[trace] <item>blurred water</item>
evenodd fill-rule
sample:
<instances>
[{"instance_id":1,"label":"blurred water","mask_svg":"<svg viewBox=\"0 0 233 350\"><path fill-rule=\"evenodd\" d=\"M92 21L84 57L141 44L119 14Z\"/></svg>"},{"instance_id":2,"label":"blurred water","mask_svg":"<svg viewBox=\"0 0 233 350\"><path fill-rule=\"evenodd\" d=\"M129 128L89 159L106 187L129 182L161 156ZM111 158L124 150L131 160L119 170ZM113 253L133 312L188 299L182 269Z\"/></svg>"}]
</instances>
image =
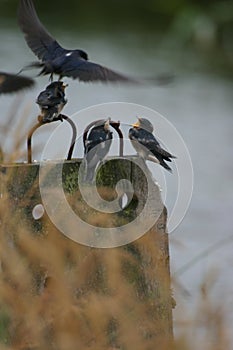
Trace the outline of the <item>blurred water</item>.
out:
<instances>
[{"instance_id":1,"label":"blurred water","mask_svg":"<svg viewBox=\"0 0 233 350\"><path fill-rule=\"evenodd\" d=\"M141 77L153 75L168 71L176 75L175 81L168 87L144 87L80 84L75 81L68 80L67 97L69 101L63 113L70 115L91 105L114 101L122 101L140 104L156 110L168 119L177 129L184 139L191 156L194 172L194 187L192 200L188 211L179 227L170 235L171 265L172 274L176 274L179 281L191 296L185 294L175 285L175 293L178 303L174 313L176 320L180 320L183 308L191 315L195 312L195 304L198 299L200 285L212 270L217 271L216 282L212 289L213 297L225 301L226 305L232 305L233 286L232 273L233 257L232 253L233 243L232 219L233 207L233 188L232 183L233 165L232 161L233 141L232 135L233 123L232 113L233 109L233 101L232 96L233 82L211 70L211 62L205 62L186 51L176 51L175 46L171 49L163 42L153 41L151 37L144 37L127 35L120 39L116 37L82 37L75 33L62 33L54 29L54 34L59 37L59 42L67 47L84 48L89 54L91 59L125 73ZM32 91L14 96L1 96L1 126L5 125L13 102L19 104L18 121L14 127L18 133L26 132L30 125L34 124L39 110L34 102L38 94L48 83L47 77L37 78L37 85ZM27 47L21 34L16 30L2 29L0 34L1 46L0 69L4 71L17 72L24 64L36 59ZM170 174L166 174L167 188L166 204L170 213L175 202L177 191L177 179ZM35 137L35 146L41 149L55 126L51 125L39 137ZM1 143L8 153L11 149L11 145L15 136L13 131L6 139L1 133ZM207 250L198 260L183 270L184 266L199 254ZM78 125L80 131L92 120L80 120ZM132 117L121 121L128 123L135 121L136 115ZM151 165L155 177L157 177L157 165ZM221 245L217 243L228 237L232 237ZM229 318L233 320L230 308L228 308ZM32 75L35 71L26 73ZM34 157L40 157L38 152Z\"/></svg>"}]
</instances>

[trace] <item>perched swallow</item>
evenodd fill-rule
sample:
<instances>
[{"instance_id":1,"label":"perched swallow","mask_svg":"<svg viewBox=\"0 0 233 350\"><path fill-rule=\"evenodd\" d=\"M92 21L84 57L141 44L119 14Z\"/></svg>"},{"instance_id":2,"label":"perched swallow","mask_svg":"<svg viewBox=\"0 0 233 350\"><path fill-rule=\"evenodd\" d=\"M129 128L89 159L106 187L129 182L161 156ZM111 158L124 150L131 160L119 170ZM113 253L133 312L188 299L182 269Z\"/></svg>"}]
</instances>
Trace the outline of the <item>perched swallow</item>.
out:
<instances>
[{"instance_id":1,"label":"perched swallow","mask_svg":"<svg viewBox=\"0 0 233 350\"><path fill-rule=\"evenodd\" d=\"M43 75L50 74L51 81L54 73L58 75L60 80L65 76L85 82L99 81L106 82L114 82L118 81L123 82L132 82L136 83L136 80L116 72L98 64L88 61L88 54L82 50L77 49L73 50L69 50L62 48L58 42L50 35L40 21L35 10L34 5L32 0L20 0L18 12L18 19L19 25L25 36L26 41L28 45L41 62L33 63L27 67L41 67L42 69L39 75Z\"/></svg>"},{"instance_id":2,"label":"perched swallow","mask_svg":"<svg viewBox=\"0 0 233 350\"><path fill-rule=\"evenodd\" d=\"M110 130L110 118L105 121L103 120L99 122L97 126L93 127L90 132L84 146L85 147L84 154L85 152L86 170L86 174L85 179L88 183L93 181L98 164L105 158L109 151L112 141L112 133Z\"/></svg>"},{"instance_id":3,"label":"perched swallow","mask_svg":"<svg viewBox=\"0 0 233 350\"><path fill-rule=\"evenodd\" d=\"M3 72L0 72L0 94L5 93L7 93L16 92L25 88L28 88L33 86L34 85L34 81L30 78L23 76L16 75Z\"/></svg>"},{"instance_id":4,"label":"perched swallow","mask_svg":"<svg viewBox=\"0 0 233 350\"><path fill-rule=\"evenodd\" d=\"M42 122L46 123L47 122L51 122L59 119L59 116L63 108L67 102L65 98L65 89L67 85L64 85L64 83L60 81L56 81L47 86L45 90L40 93L36 101L36 102L39 106L41 110L41 112Z\"/></svg>"},{"instance_id":5,"label":"perched swallow","mask_svg":"<svg viewBox=\"0 0 233 350\"><path fill-rule=\"evenodd\" d=\"M139 156L145 160L149 160L159 164L172 173L172 170L165 161L171 162L171 158L177 158L171 154L163 149L152 133L153 133L153 126L150 121L144 118L138 118L138 120L129 131L129 137L131 141L133 146L137 152Z\"/></svg>"}]
</instances>

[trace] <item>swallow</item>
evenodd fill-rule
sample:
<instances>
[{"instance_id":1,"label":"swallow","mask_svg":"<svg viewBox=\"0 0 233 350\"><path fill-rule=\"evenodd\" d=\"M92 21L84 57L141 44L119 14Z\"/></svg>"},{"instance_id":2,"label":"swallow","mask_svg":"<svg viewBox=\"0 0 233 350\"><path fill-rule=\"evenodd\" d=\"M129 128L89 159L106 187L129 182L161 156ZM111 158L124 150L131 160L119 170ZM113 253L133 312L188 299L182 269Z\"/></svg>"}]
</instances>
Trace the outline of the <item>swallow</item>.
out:
<instances>
[{"instance_id":1,"label":"swallow","mask_svg":"<svg viewBox=\"0 0 233 350\"><path fill-rule=\"evenodd\" d=\"M171 158L177 158L162 148L159 143L156 139L153 134L154 128L150 121L144 118L138 118L138 120L129 131L129 138L132 144L139 156L143 158L144 160L148 160L159 164L172 173L172 170L165 161L171 162Z\"/></svg>"},{"instance_id":2,"label":"swallow","mask_svg":"<svg viewBox=\"0 0 233 350\"><path fill-rule=\"evenodd\" d=\"M85 180L88 182L93 182L96 170L99 163L104 160L104 159L108 153L111 146L112 140L112 133L110 130L110 118L106 119L108 120L103 120L98 123L98 125L94 126L91 130L85 142L84 149L84 154L86 166L86 171Z\"/></svg>"},{"instance_id":3,"label":"swallow","mask_svg":"<svg viewBox=\"0 0 233 350\"><path fill-rule=\"evenodd\" d=\"M65 88L68 86L64 84L64 83L60 81L55 81L57 82L53 82L47 86L45 90L41 92L37 98L36 102L39 106L41 110L40 120L44 123L55 121L59 119L59 116L63 108L67 102L65 98Z\"/></svg>"},{"instance_id":4,"label":"swallow","mask_svg":"<svg viewBox=\"0 0 233 350\"><path fill-rule=\"evenodd\" d=\"M50 74L50 79L53 80L53 74L59 75L59 80L65 77L76 79L85 82L94 82L98 81L105 82L127 82L136 83L136 80L114 71L94 62L88 61L88 55L85 51L78 49L71 50L65 49L53 38L40 21L38 17L32 0L20 0L18 11L18 21L20 28L24 34L27 43L29 47L38 58L40 62L33 63L27 67L31 68L36 67L42 69L38 75L45 75Z\"/></svg>"},{"instance_id":5,"label":"swallow","mask_svg":"<svg viewBox=\"0 0 233 350\"><path fill-rule=\"evenodd\" d=\"M25 88L28 88L33 86L34 84L34 80L30 78L23 76L19 76L15 74L6 73L4 72L0 72L0 94L5 93L9 93L16 92Z\"/></svg>"}]
</instances>

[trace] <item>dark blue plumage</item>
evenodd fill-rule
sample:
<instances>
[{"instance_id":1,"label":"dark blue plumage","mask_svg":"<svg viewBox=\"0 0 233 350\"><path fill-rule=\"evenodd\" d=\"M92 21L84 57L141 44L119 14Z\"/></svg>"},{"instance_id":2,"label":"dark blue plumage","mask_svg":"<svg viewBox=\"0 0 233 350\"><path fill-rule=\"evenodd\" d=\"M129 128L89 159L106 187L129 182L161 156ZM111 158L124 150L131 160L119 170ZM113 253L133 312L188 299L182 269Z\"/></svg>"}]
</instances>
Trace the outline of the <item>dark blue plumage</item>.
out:
<instances>
[{"instance_id":1,"label":"dark blue plumage","mask_svg":"<svg viewBox=\"0 0 233 350\"><path fill-rule=\"evenodd\" d=\"M163 149L152 133L153 133L153 126L150 121L144 118L138 118L138 122L132 125L134 126L129 131L129 137L131 141L133 146L137 152L139 156L140 156L145 160L149 160L159 164L172 173L172 170L165 161L171 162L171 158L177 158L171 154Z\"/></svg>"},{"instance_id":2,"label":"dark blue plumage","mask_svg":"<svg viewBox=\"0 0 233 350\"><path fill-rule=\"evenodd\" d=\"M65 89L67 85L63 84L63 82L59 81L55 81L57 82L53 82L47 86L45 90L41 92L37 98L36 102L39 106L41 110L41 115L43 123L44 122L51 122L57 119L59 116L63 108L67 102L65 98Z\"/></svg>"},{"instance_id":3,"label":"dark blue plumage","mask_svg":"<svg viewBox=\"0 0 233 350\"><path fill-rule=\"evenodd\" d=\"M28 45L41 62L37 62L30 65L29 67L41 67L42 69L40 75L50 74L51 80L54 74L59 74L60 79L65 76L85 82L96 81L108 82L109 81L114 82L118 81L123 82L137 82L135 80L115 71L109 69L101 65L88 61L88 54L82 50L69 50L62 48L58 42L50 35L39 19L35 10L34 5L32 0L20 0L18 12L18 22L21 29L25 35L25 38Z\"/></svg>"},{"instance_id":4,"label":"dark blue plumage","mask_svg":"<svg viewBox=\"0 0 233 350\"><path fill-rule=\"evenodd\" d=\"M0 94L5 93L10 93L19 91L25 88L28 88L33 86L34 84L34 80L28 77L16 75L17 74L12 74L4 72L0 72Z\"/></svg>"},{"instance_id":5,"label":"dark blue plumage","mask_svg":"<svg viewBox=\"0 0 233 350\"><path fill-rule=\"evenodd\" d=\"M110 130L110 119L104 121L100 121L98 125L92 128L89 134L85 143L85 148L84 153L85 151L86 172L85 179L87 182L91 182L94 180L95 174L97 167L101 161L105 158L108 153L111 146L112 140L112 133Z\"/></svg>"}]
</instances>

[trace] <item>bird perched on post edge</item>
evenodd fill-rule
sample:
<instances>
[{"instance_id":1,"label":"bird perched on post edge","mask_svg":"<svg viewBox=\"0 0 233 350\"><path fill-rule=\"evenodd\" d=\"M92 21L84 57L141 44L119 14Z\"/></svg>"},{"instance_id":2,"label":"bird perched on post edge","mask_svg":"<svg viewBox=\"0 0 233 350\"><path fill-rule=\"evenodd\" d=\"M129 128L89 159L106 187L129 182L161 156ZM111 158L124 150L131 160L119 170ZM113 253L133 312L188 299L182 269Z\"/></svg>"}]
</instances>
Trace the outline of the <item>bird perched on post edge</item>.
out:
<instances>
[{"instance_id":1,"label":"bird perched on post edge","mask_svg":"<svg viewBox=\"0 0 233 350\"><path fill-rule=\"evenodd\" d=\"M25 36L26 41L28 45L41 62L35 62L27 67L31 67L43 68L39 74L40 75L50 74L50 79L52 80L54 74L58 74L60 79L65 76L85 82L92 82L96 81L109 82L132 82L136 83L137 81L120 73L118 73L101 65L88 61L88 57L87 53L79 49L71 50L63 49L60 45L47 31L40 21L35 10L34 5L32 0L20 0L18 11L18 23Z\"/></svg>"},{"instance_id":2,"label":"bird perched on post edge","mask_svg":"<svg viewBox=\"0 0 233 350\"><path fill-rule=\"evenodd\" d=\"M89 182L93 182L98 164L105 158L108 153L111 146L112 140L112 133L110 130L110 117L106 120L99 121L97 125L92 128L85 142L84 148L86 167L85 181Z\"/></svg>"},{"instance_id":3,"label":"bird perched on post edge","mask_svg":"<svg viewBox=\"0 0 233 350\"><path fill-rule=\"evenodd\" d=\"M34 80L30 78L23 76L19 76L15 74L6 73L4 72L0 72L0 94L5 93L7 93L16 92L25 88L28 88L33 86L34 84Z\"/></svg>"},{"instance_id":4,"label":"bird perched on post edge","mask_svg":"<svg viewBox=\"0 0 233 350\"><path fill-rule=\"evenodd\" d=\"M152 161L159 164L172 173L172 170L165 161L171 162L171 158L176 158L176 157L163 149L152 133L153 133L153 126L150 121L144 118L138 118L138 120L129 131L129 137L133 146L137 152L139 156L146 160Z\"/></svg>"},{"instance_id":5,"label":"bird perched on post edge","mask_svg":"<svg viewBox=\"0 0 233 350\"><path fill-rule=\"evenodd\" d=\"M60 81L55 81L57 82L53 82L47 86L45 90L41 92L37 98L36 102L39 106L41 110L40 120L44 123L55 121L59 119L59 116L63 108L67 102L65 98L65 88L68 86L64 84L64 83Z\"/></svg>"}]
</instances>

